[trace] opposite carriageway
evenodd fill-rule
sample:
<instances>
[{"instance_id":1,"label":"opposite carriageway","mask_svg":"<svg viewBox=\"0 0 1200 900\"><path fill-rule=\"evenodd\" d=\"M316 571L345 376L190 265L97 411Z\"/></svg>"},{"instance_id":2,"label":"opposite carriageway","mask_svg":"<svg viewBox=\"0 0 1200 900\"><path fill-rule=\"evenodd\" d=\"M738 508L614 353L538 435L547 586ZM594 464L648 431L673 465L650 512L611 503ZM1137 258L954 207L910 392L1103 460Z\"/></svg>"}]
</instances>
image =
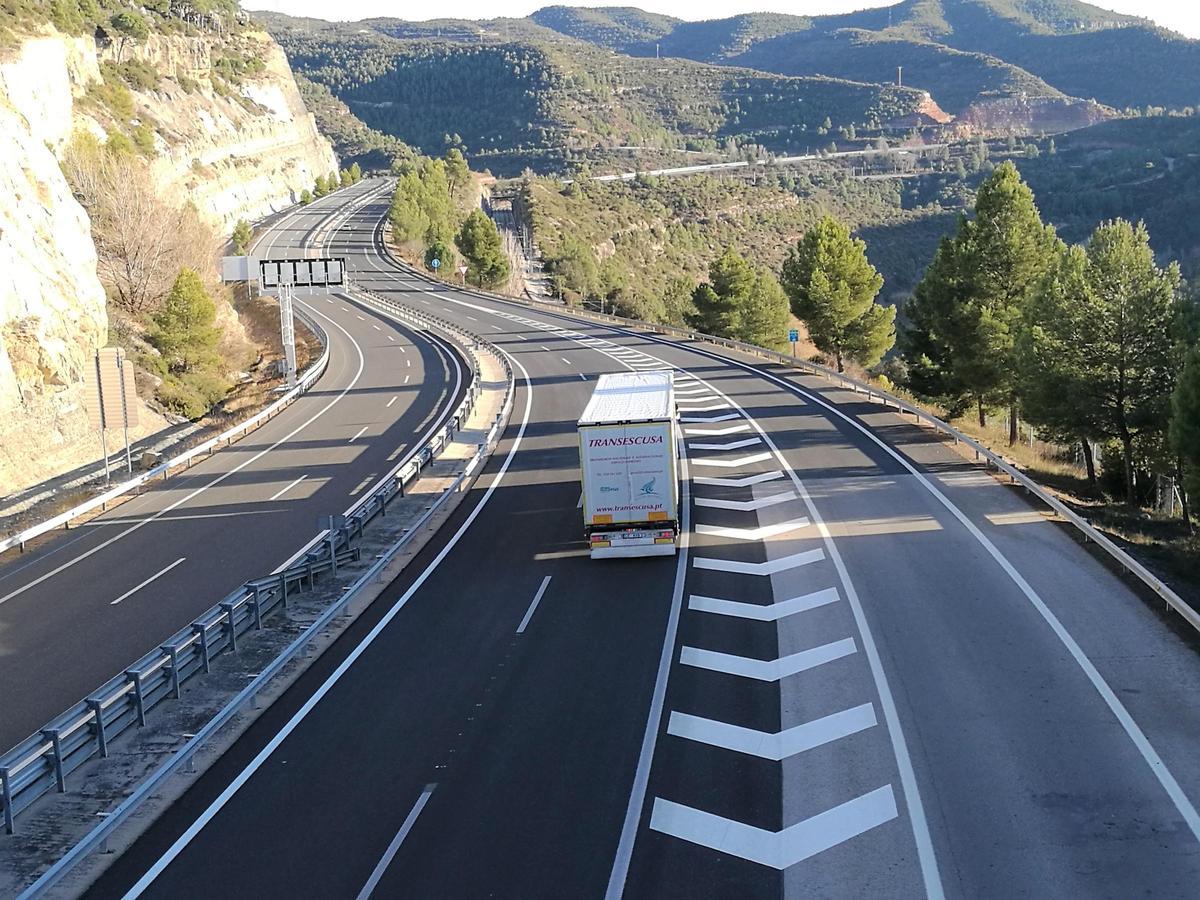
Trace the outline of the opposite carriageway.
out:
<instances>
[{"instance_id":1,"label":"opposite carriageway","mask_svg":"<svg viewBox=\"0 0 1200 900\"><path fill-rule=\"evenodd\" d=\"M12 746L150 650L246 579L283 566L313 540L319 516L337 513L360 499L452 411L468 381L460 357L418 331L353 307L341 298L302 298L306 312L328 335L330 363L314 388L245 438L85 524L8 559L0 570L0 622L4 651L0 655L0 681L5 687L0 716L0 747ZM296 255L327 219L343 216L345 204L362 202L376 186L366 185L279 218L259 240L259 253Z\"/></svg>"},{"instance_id":2,"label":"opposite carriageway","mask_svg":"<svg viewBox=\"0 0 1200 900\"><path fill-rule=\"evenodd\" d=\"M368 886L380 895L629 896L762 895L1124 895L1143 890L1184 895L1199 873L1194 799L1200 792L1200 762L1193 753L1200 672L1193 650L1121 581L1017 496L925 432L848 391L746 360L437 288L393 270L377 253L372 228L382 209L368 205L347 222L346 248L360 285L483 333L511 355L519 386L509 430L471 497L379 602L94 888L99 897L137 889L165 896L205 884L237 897L292 891L353 898ZM597 372L665 366L679 370L694 533L679 560L592 562L581 549L573 424ZM292 729L271 755L258 756L288 722ZM358 660L331 681L337 662L353 651ZM363 645L384 615L395 617ZM212 867L236 854L238 868Z\"/></svg>"}]
</instances>

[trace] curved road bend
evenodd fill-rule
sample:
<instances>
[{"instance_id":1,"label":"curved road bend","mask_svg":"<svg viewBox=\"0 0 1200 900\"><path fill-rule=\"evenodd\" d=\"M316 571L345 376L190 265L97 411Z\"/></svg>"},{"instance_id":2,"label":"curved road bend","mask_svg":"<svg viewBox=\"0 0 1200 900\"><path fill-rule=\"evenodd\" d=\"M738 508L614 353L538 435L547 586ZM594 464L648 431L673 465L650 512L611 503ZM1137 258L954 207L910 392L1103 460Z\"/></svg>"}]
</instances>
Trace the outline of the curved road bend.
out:
<instances>
[{"instance_id":1,"label":"curved road bend","mask_svg":"<svg viewBox=\"0 0 1200 900\"><path fill-rule=\"evenodd\" d=\"M217 888L223 896L422 897L827 897L1191 896L1200 875L1199 665L1195 646L1059 528L926 432L819 380L750 360L438 288L392 269L374 248L381 202L350 219L358 282L453 319L499 343L514 359L519 388L509 429L474 490L420 556L368 611L93 887L92 896L176 896ZM599 372L675 365L688 462L690 547L679 559L589 561L581 537L574 424Z\"/></svg>"},{"instance_id":2,"label":"curved road bend","mask_svg":"<svg viewBox=\"0 0 1200 900\"><path fill-rule=\"evenodd\" d=\"M146 653L249 578L267 574L295 556L318 532L318 516L343 512L398 463L456 404L468 379L467 368L439 342L375 314L352 307L342 297L298 298L321 322L332 341L329 368L309 392L255 432L147 492L23 555L11 554L0 569L0 748L10 747ZM283 217L262 236L257 251L265 255L297 255L310 234L345 203L378 186L369 182Z\"/></svg>"}]
</instances>

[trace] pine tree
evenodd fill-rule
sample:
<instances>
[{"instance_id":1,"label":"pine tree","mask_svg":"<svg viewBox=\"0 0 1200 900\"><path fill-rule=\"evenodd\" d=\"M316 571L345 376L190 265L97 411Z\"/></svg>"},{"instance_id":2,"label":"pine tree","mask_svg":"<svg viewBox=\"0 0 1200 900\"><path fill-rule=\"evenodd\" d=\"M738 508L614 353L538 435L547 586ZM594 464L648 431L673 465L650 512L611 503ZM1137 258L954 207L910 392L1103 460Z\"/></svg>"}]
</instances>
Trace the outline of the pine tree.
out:
<instances>
[{"instance_id":1,"label":"pine tree","mask_svg":"<svg viewBox=\"0 0 1200 900\"><path fill-rule=\"evenodd\" d=\"M789 315L789 299L772 272L762 267L755 274L755 280L741 305L739 325L736 338L746 343L777 350L782 349L786 343Z\"/></svg>"},{"instance_id":2,"label":"pine tree","mask_svg":"<svg viewBox=\"0 0 1200 900\"><path fill-rule=\"evenodd\" d=\"M1017 441L1017 404L1015 338L1025 302L1063 247L1051 228L1043 224L1031 193L1012 162L1002 163L979 189L974 219L961 218L956 236L944 242L915 292L908 313L913 328L925 330L906 339L906 353L918 352L926 358L908 358L920 370L928 361L936 369L942 396L950 398L957 409L965 398L977 404L981 425L985 422L986 405L1003 403L1010 410L1010 443Z\"/></svg>"},{"instance_id":3,"label":"pine tree","mask_svg":"<svg viewBox=\"0 0 1200 900\"><path fill-rule=\"evenodd\" d=\"M220 330L215 326L216 307L195 269L185 268L180 271L160 311L153 316L153 325L149 335L150 341L159 351L168 372L175 374L183 374L213 367L218 363L217 348L220 338Z\"/></svg>"},{"instance_id":4,"label":"pine tree","mask_svg":"<svg viewBox=\"0 0 1200 900\"><path fill-rule=\"evenodd\" d=\"M1120 443L1127 502L1137 500L1135 474L1142 467L1136 448L1162 444L1168 430L1171 398L1179 363L1177 332L1181 304L1179 271L1175 265L1165 270L1156 265L1145 227L1120 220L1100 224L1084 251L1067 251L1030 300L1017 360L1027 367L1020 380L1036 414L1051 414L1053 424L1066 421L1079 433ZM1047 380L1035 390L1029 389L1040 377ZM1058 398L1047 400L1046 392L1058 392Z\"/></svg>"},{"instance_id":5,"label":"pine tree","mask_svg":"<svg viewBox=\"0 0 1200 900\"><path fill-rule=\"evenodd\" d=\"M459 202L464 198L465 192L471 180L470 170L461 150L456 147L452 147L445 154L446 175L452 199Z\"/></svg>"},{"instance_id":6,"label":"pine tree","mask_svg":"<svg viewBox=\"0 0 1200 900\"><path fill-rule=\"evenodd\" d=\"M1172 398L1172 415L1170 434L1173 447L1186 464L1187 478L1185 482L1187 495L1193 498L1200 495L1200 347L1195 347L1188 354Z\"/></svg>"},{"instance_id":7,"label":"pine tree","mask_svg":"<svg viewBox=\"0 0 1200 900\"><path fill-rule=\"evenodd\" d=\"M712 262L709 269L709 283L698 285L693 294L693 301L696 311L690 323L696 329L712 336L735 338L741 333L742 306L754 286L756 278L754 270L744 258L731 248L727 248L722 255Z\"/></svg>"},{"instance_id":8,"label":"pine tree","mask_svg":"<svg viewBox=\"0 0 1200 900\"><path fill-rule=\"evenodd\" d=\"M242 256L246 254L252 237L252 229L248 222L243 219L237 222L231 236L231 243L234 255Z\"/></svg>"},{"instance_id":9,"label":"pine tree","mask_svg":"<svg viewBox=\"0 0 1200 900\"><path fill-rule=\"evenodd\" d=\"M876 305L875 299L884 281L867 259L865 242L851 236L849 229L831 217L825 216L789 252L782 269L782 284L791 302L792 312L805 323L811 338L819 350L834 356L839 371L844 371L844 361L848 358L868 367L877 363L895 342L895 308Z\"/></svg>"},{"instance_id":10,"label":"pine tree","mask_svg":"<svg viewBox=\"0 0 1200 900\"><path fill-rule=\"evenodd\" d=\"M477 208L467 217L455 239L455 243L462 254L468 267L468 278L482 288L500 285L508 279L510 270L498 231L493 221Z\"/></svg>"},{"instance_id":11,"label":"pine tree","mask_svg":"<svg viewBox=\"0 0 1200 900\"><path fill-rule=\"evenodd\" d=\"M317 175L314 181L314 186L312 192L313 198L319 198L328 194L330 189L326 176L322 175Z\"/></svg>"},{"instance_id":12,"label":"pine tree","mask_svg":"<svg viewBox=\"0 0 1200 900\"><path fill-rule=\"evenodd\" d=\"M351 183L358 183L362 181L363 176L361 167L358 162L354 162L350 167L349 172L351 179Z\"/></svg>"}]
</instances>

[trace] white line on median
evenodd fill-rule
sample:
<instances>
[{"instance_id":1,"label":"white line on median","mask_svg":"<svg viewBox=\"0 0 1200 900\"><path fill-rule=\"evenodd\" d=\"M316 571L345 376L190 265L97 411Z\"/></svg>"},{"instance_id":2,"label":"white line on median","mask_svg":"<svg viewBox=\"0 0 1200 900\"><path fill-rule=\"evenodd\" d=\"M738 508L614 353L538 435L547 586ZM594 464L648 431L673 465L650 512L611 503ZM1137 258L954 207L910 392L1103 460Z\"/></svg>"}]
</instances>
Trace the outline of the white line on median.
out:
<instances>
[{"instance_id":1,"label":"white line on median","mask_svg":"<svg viewBox=\"0 0 1200 900\"><path fill-rule=\"evenodd\" d=\"M437 785L429 784L424 790L402 824L400 829L387 848L383 856L371 874L367 882L357 896L357 900L367 900L371 895L394 858L404 840L415 824L417 818L429 800Z\"/></svg>"},{"instance_id":2,"label":"white line on median","mask_svg":"<svg viewBox=\"0 0 1200 900\"><path fill-rule=\"evenodd\" d=\"M369 426L364 426L347 442L350 443L354 442L357 438L361 437L367 430Z\"/></svg>"},{"instance_id":3,"label":"white line on median","mask_svg":"<svg viewBox=\"0 0 1200 900\"><path fill-rule=\"evenodd\" d=\"M551 576L547 575L543 580L523 618L517 629L517 634L522 634L525 630L544 594L551 580Z\"/></svg>"},{"instance_id":4,"label":"white line on median","mask_svg":"<svg viewBox=\"0 0 1200 900\"><path fill-rule=\"evenodd\" d=\"M404 379L404 384L408 384L410 379L410 375L406 375Z\"/></svg>"},{"instance_id":5,"label":"white line on median","mask_svg":"<svg viewBox=\"0 0 1200 900\"><path fill-rule=\"evenodd\" d=\"M305 479L307 476L306 474L299 477L284 487L271 497L269 499L272 501L276 500L293 487L297 485Z\"/></svg>"},{"instance_id":6,"label":"white line on median","mask_svg":"<svg viewBox=\"0 0 1200 900\"><path fill-rule=\"evenodd\" d=\"M395 396L390 399L385 408L389 408L397 401L398 397Z\"/></svg>"},{"instance_id":7,"label":"white line on median","mask_svg":"<svg viewBox=\"0 0 1200 900\"><path fill-rule=\"evenodd\" d=\"M113 601L109 605L117 605L123 601L179 565L186 560L186 557L178 559L154 575L142 582Z\"/></svg>"}]
</instances>

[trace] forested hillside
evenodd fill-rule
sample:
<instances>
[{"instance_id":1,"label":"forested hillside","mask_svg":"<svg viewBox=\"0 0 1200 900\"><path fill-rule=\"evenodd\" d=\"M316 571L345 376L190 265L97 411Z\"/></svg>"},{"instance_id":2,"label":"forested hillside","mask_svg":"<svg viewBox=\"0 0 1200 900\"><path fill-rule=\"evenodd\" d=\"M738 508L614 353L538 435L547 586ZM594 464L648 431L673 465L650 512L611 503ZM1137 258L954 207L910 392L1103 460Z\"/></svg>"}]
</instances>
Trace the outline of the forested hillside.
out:
<instances>
[{"instance_id":1,"label":"forested hillside","mask_svg":"<svg viewBox=\"0 0 1200 900\"><path fill-rule=\"evenodd\" d=\"M837 15L809 17L757 14L699 22L644 21L642 28L623 27L610 10L567 10L555 6L534 13L530 20L576 38L628 54L676 56L723 64L741 65L786 74L822 74L866 80L893 80L898 66L905 66L905 83L928 90L943 107L957 113L973 102L994 96L1067 94L1121 108L1155 106L1182 108L1200 104L1200 43L1156 27L1146 20L1114 13L1074 0L906 0L893 6ZM621 10L621 22L637 21L631 10Z\"/></svg>"},{"instance_id":2,"label":"forested hillside","mask_svg":"<svg viewBox=\"0 0 1200 900\"><path fill-rule=\"evenodd\" d=\"M383 32L403 32L378 19L370 29L270 16L266 21L299 72L346 104L366 125L435 155L451 145L462 147L478 166L513 175L529 165L540 171L561 170L572 157L596 165L611 162L605 151L639 148L739 153L737 148L753 144L779 153L802 152L833 128L869 128L916 111L928 103L920 90L823 77L795 78L680 60L654 60L615 56L582 43L506 41L471 42L434 37L399 39Z\"/></svg>"}]
</instances>

